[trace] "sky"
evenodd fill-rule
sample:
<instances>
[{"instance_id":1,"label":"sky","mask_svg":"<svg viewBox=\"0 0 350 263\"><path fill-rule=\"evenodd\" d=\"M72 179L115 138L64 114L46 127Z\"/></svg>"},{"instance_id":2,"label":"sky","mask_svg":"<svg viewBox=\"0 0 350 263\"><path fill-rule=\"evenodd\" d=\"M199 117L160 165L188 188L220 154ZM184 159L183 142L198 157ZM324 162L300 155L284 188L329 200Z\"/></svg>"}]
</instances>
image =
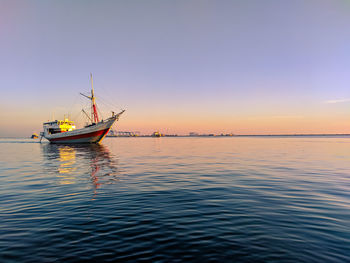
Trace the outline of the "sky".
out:
<instances>
[{"instance_id":1,"label":"sky","mask_svg":"<svg viewBox=\"0 0 350 263\"><path fill-rule=\"evenodd\" d=\"M88 103L78 92L90 92L90 72L93 73L98 106L104 117L108 117L108 111L126 109L125 113L114 128L121 131L138 131L147 134L157 130L170 134L186 134L190 132L210 133L260 134L341 133L350 133L350 1L340 0L306 0L284 1L280 0L204 1L179 0L175 1L100 1L43 1L0 0L0 137L27 136L42 130L42 123L50 119L61 119L68 115L82 126L84 122L80 109Z\"/></svg>"}]
</instances>

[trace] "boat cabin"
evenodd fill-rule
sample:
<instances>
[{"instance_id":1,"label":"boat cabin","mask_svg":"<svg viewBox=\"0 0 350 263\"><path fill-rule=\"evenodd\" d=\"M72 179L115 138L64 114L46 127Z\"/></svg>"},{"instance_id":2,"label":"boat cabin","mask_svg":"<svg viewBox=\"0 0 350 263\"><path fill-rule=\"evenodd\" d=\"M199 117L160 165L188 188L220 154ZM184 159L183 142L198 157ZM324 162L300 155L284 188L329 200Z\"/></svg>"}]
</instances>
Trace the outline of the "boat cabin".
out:
<instances>
[{"instance_id":1,"label":"boat cabin","mask_svg":"<svg viewBox=\"0 0 350 263\"><path fill-rule=\"evenodd\" d=\"M60 133L69 131L73 131L76 127L74 123L74 121L69 121L69 119L66 119L62 120L57 120L49 122L47 122L43 124L44 130L45 133L50 134Z\"/></svg>"}]
</instances>

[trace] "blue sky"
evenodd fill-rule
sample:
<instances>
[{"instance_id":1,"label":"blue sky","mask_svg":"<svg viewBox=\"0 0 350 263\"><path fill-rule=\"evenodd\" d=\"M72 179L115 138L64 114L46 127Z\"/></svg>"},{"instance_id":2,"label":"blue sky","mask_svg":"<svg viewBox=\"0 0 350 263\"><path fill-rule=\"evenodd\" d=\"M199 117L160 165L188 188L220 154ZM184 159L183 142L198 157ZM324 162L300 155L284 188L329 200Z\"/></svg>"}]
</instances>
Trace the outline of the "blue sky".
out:
<instances>
[{"instance_id":1,"label":"blue sky","mask_svg":"<svg viewBox=\"0 0 350 263\"><path fill-rule=\"evenodd\" d=\"M320 1L0 1L0 53L1 91L0 120L8 124L0 128L0 136L25 136L34 131L40 131L42 123L54 113L56 118L79 110L75 103L80 101L77 93L89 91L89 73L93 72L96 92L118 108L126 108L127 112L118 124L120 130L138 130L147 134L157 129L171 133L186 133L190 131L209 132L260 133L306 133L349 132L350 96L350 54L350 1Z\"/></svg>"}]
</instances>

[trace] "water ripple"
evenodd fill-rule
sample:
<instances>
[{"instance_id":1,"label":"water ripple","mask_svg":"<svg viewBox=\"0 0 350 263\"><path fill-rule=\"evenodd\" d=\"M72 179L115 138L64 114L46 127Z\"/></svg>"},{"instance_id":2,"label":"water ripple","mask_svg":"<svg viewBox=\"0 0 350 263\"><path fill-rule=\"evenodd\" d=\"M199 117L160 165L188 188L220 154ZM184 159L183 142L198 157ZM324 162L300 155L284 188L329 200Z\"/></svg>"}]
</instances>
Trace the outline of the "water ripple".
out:
<instances>
[{"instance_id":1,"label":"water ripple","mask_svg":"<svg viewBox=\"0 0 350 263\"><path fill-rule=\"evenodd\" d=\"M228 262L350 262L350 165L349 138L297 138L116 138L106 139L103 145L67 145L37 144L25 139L3 139L0 154L0 262L6 262L97 262L112 261L133 262L137 261L168 262L199 261Z\"/></svg>"}]
</instances>

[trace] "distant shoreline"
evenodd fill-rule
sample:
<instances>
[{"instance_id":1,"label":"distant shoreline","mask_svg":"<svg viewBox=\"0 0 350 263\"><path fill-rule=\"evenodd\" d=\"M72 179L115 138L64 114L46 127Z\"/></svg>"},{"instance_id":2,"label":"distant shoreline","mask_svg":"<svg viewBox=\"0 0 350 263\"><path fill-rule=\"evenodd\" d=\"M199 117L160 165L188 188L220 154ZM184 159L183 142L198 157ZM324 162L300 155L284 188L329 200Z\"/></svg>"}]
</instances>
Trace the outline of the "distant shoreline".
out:
<instances>
[{"instance_id":1,"label":"distant shoreline","mask_svg":"<svg viewBox=\"0 0 350 263\"><path fill-rule=\"evenodd\" d=\"M306 137L329 136L350 136L350 134L286 134L268 135L262 135L256 134L258 135L233 135L239 137L245 136L243 137L257 137L255 136L262 137L272 137L270 136L277 137L295 137L302 136Z\"/></svg>"},{"instance_id":2,"label":"distant shoreline","mask_svg":"<svg viewBox=\"0 0 350 263\"><path fill-rule=\"evenodd\" d=\"M197 138L203 138L234 137L350 137L350 134L266 134L239 134L235 135L199 135L165 135L160 137L170 137L174 138L179 137L184 138L182 137ZM160 138L149 135L140 135L138 136L107 136L107 138L134 138L141 137L143 138L147 137L152 138ZM0 137L0 139L32 139L29 137ZM38 139L34 139L32 140L36 140Z\"/></svg>"},{"instance_id":3,"label":"distant shoreline","mask_svg":"<svg viewBox=\"0 0 350 263\"><path fill-rule=\"evenodd\" d=\"M253 134L244 134L240 135L165 135L160 137L182 137L199 138L203 138L203 137L207 138L228 137L344 137L344 136L349 138L350 134L278 134L274 135L274 134L269 135ZM139 136L107 136L107 138L111 138L130 137L143 137L158 138L150 135L141 135Z\"/></svg>"}]
</instances>

